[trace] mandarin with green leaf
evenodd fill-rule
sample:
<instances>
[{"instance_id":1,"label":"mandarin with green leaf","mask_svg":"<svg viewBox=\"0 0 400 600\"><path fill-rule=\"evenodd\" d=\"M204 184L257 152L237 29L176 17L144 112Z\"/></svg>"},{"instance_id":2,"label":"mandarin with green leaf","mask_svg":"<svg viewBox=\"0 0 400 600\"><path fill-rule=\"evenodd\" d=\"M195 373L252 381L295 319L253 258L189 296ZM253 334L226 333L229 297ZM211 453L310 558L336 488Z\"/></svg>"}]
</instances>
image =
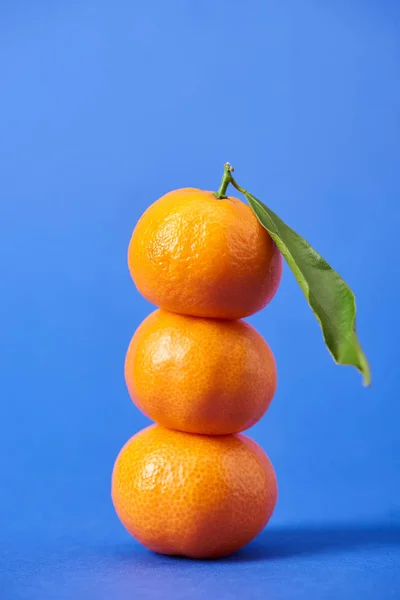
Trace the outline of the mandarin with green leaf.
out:
<instances>
[{"instance_id":1,"label":"mandarin with green leaf","mask_svg":"<svg viewBox=\"0 0 400 600\"><path fill-rule=\"evenodd\" d=\"M262 309L273 297L279 285L282 269L282 258L273 240L257 219L251 208L236 198L223 196L219 200L214 193L191 188L183 188L166 194L147 209L136 225L129 245L128 262L131 275L139 291L149 301L159 307L173 312L195 316L231 319L237 319L248 316Z\"/></svg>"}]
</instances>

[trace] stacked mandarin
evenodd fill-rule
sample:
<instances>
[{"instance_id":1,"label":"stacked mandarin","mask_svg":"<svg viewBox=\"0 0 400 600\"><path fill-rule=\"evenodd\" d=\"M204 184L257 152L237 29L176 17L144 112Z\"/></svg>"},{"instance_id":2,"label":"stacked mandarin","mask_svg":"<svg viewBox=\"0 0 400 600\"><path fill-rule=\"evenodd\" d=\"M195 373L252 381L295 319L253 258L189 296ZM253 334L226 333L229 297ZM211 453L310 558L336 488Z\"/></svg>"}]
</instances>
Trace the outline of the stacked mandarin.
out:
<instances>
[{"instance_id":1,"label":"stacked mandarin","mask_svg":"<svg viewBox=\"0 0 400 600\"><path fill-rule=\"evenodd\" d=\"M274 509L277 498L277 483L271 462L259 445L241 432L258 422L268 409L275 392L277 379L275 360L269 345L254 328L243 320L268 304L278 288L282 270L282 257L275 244L249 207L235 198L191 188L185 188L168 193L150 206L138 222L129 245L128 262L131 275L141 295L159 308L145 319L134 334L126 356L125 377L130 396L139 409L156 423L133 436L121 450L114 467L112 482L112 497L117 514L128 531L147 548L159 553L197 558L214 558L230 554L247 544L264 528Z\"/></svg>"}]
</instances>

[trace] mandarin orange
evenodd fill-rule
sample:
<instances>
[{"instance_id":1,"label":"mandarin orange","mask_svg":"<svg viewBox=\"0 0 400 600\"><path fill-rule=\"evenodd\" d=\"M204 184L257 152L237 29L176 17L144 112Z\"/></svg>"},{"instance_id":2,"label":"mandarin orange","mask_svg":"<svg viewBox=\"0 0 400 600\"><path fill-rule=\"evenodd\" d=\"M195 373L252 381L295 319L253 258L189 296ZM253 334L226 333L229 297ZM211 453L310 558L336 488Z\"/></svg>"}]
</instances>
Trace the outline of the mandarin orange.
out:
<instances>
[{"instance_id":1,"label":"mandarin orange","mask_svg":"<svg viewBox=\"0 0 400 600\"><path fill-rule=\"evenodd\" d=\"M153 425L133 436L122 449L115 463L112 479L112 497L116 511L125 528L138 540L148 548L158 553L187 556L194 558L214 558L230 554L247 544L263 529L274 509L277 497L277 485L274 470L266 454L254 441L243 435L209 436L184 433L166 429L158 425Z\"/></svg>"},{"instance_id":2,"label":"mandarin orange","mask_svg":"<svg viewBox=\"0 0 400 600\"><path fill-rule=\"evenodd\" d=\"M279 285L282 269L281 255L272 239L258 221L251 208L232 196L218 200L212 192L189 188L184 188L166 194L147 209L136 225L129 245L128 262L131 275L138 289L146 299L161 308L174 312L193 316L236 319L251 315L262 308L272 299Z\"/></svg>"},{"instance_id":3,"label":"mandarin orange","mask_svg":"<svg viewBox=\"0 0 400 600\"><path fill-rule=\"evenodd\" d=\"M274 356L267 343L253 327L243 321L207 319L180 315L157 309L143 321L132 338L125 361L125 378L130 395L137 406L154 421L166 427L187 432L216 435L240 432L255 424L265 413L275 393L277 376Z\"/></svg>"}]
</instances>

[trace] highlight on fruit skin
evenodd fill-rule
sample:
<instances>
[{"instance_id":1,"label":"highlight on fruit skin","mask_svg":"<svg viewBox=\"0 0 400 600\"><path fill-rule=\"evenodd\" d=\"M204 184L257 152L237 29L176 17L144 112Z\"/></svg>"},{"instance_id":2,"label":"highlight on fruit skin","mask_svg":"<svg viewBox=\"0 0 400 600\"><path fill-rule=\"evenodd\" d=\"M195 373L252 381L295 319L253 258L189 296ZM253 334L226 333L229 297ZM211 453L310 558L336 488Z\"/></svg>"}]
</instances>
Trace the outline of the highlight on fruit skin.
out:
<instances>
[{"instance_id":1,"label":"highlight on fruit skin","mask_svg":"<svg viewBox=\"0 0 400 600\"><path fill-rule=\"evenodd\" d=\"M166 427L193 433L216 435L240 432L254 425L264 414L270 405L276 389L277 379L275 359L269 345L255 329L247 322L197 318L156 310L143 321L132 338L125 360L125 378L132 400L150 419Z\"/></svg>"},{"instance_id":2,"label":"highlight on fruit skin","mask_svg":"<svg viewBox=\"0 0 400 600\"><path fill-rule=\"evenodd\" d=\"M210 436L191 434L169 430L158 425L153 425L136 434L125 444L116 460L112 477L112 497L116 512L128 532L149 549L162 554L181 555L193 558L217 558L231 554L249 543L265 526L272 514L277 500L277 483L273 467L267 456L257 443L244 435Z\"/></svg>"},{"instance_id":3,"label":"highlight on fruit skin","mask_svg":"<svg viewBox=\"0 0 400 600\"><path fill-rule=\"evenodd\" d=\"M276 292L280 282L282 270L282 257L270 235L262 226L249 206L234 197L216 198L214 193L191 188L183 188L171 192L162 197L149 207L139 220L133 232L128 251L128 264L131 275L140 293L148 300L159 307L177 313L203 317L233 319L243 318L257 312L270 302Z\"/></svg>"}]
</instances>

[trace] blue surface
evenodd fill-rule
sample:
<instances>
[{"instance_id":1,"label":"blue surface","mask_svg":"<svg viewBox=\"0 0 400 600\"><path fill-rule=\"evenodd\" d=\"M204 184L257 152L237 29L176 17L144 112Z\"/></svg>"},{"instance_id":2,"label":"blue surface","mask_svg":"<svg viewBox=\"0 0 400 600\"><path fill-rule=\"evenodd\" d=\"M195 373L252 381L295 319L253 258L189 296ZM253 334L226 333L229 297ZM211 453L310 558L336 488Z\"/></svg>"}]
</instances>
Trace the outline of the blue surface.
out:
<instances>
[{"instance_id":1,"label":"blue surface","mask_svg":"<svg viewBox=\"0 0 400 600\"><path fill-rule=\"evenodd\" d=\"M0 454L0 588L2 600L187 598L386 599L400 597L400 457L398 381L399 299L397 243L399 229L400 5L393 1L288 1L129 2L123 0L21 1L0 3L0 174L1 365ZM126 267L127 244L135 222L148 205L170 189L187 186L217 189L225 160L235 165L238 182L267 203L312 243L349 283L357 295L359 336L372 365L373 387L365 391L356 370L335 367L322 342L320 331L288 269L274 303L250 319L274 348L279 370L279 390L268 414L250 433L268 452L279 476L280 498L270 527L245 550L228 560L205 563L154 556L131 540L115 517L109 495L111 466L122 444L148 422L129 401L123 379L123 358L132 333L152 307L136 293Z\"/></svg>"}]
</instances>

